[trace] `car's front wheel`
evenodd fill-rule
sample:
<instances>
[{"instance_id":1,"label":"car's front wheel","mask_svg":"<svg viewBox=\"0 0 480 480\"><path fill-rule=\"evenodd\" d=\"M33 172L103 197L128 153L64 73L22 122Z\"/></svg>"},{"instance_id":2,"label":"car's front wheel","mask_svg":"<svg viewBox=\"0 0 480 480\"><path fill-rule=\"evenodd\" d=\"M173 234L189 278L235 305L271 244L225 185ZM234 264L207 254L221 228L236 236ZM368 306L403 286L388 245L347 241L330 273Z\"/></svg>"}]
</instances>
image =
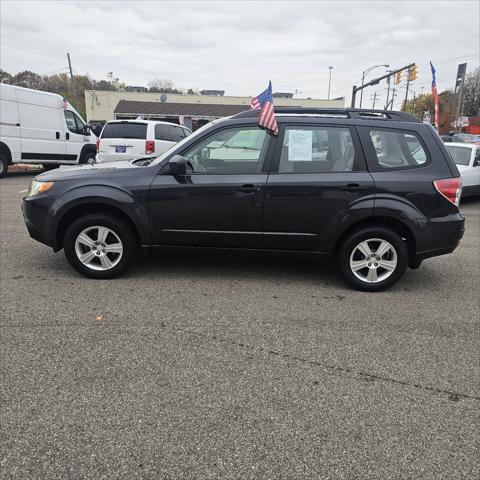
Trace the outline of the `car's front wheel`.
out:
<instances>
[{"instance_id":1,"label":"car's front wheel","mask_svg":"<svg viewBox=\"0 0 480 480\"><path fill-rule=\"evenodd\" d=\"M88 277L100 279L114 278L122 274L132 263L135 257L137 246L135 235L130 226L120 219L102 214L91 214L80 218L73 222L67 230L64 239L64 247L65 255L72 267L80 273Z\"/></svg>"},{"instance_id":2,"label":"car's front wheel","mask_svg":"<svg viewBox=\"0 0 480 480\"><path fill-rule=\"evenodd\" d=\"M338 259L343 276L350 285L356 289L364 291L379 291L387 289L397 282L403 276L408 264L408 249L403 239L394 231L384 227L371 226L358 230L345 239L339 250Z\"/></svg>"}]
</instances>

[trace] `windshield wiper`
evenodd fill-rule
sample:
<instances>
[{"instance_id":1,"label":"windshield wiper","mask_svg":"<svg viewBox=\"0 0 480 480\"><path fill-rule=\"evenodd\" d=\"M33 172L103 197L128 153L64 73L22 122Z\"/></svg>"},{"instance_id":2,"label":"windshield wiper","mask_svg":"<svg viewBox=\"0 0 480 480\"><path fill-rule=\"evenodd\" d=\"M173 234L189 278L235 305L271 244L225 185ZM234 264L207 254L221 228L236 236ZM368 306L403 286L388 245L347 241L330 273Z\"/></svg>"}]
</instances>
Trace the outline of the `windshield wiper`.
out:
<instances>
[{"instance_id":1,"label":"windshield wiper","mask_svg":"<svg viewBox=\"0 0 480 480\"><path fill-rule=\"evenodd\" d=\"M131 163L133 164L142 166L146 166L150 164L156 157L148 156L147 157L143 157L135 160Z\"/></svg>"}]
</instances>

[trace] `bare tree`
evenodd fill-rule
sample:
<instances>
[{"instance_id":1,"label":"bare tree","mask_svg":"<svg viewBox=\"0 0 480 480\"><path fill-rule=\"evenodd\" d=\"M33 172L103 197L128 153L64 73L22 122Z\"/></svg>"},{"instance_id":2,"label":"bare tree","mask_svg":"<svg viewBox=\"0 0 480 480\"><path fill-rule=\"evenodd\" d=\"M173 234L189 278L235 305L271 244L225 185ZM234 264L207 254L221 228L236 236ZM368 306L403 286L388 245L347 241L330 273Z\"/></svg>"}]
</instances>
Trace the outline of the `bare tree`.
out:
<instances>
[{"instance_id":1,"label":"bare tree","mask_svg":"<svg viewBox=\"0 0 480 480\"><path fill-rule=\"evenodd\" d=\"M480 116L480 66L472 73L468 75L465 80L464 87L464 114L467 116Z\"/></svg>"}]
</instances>

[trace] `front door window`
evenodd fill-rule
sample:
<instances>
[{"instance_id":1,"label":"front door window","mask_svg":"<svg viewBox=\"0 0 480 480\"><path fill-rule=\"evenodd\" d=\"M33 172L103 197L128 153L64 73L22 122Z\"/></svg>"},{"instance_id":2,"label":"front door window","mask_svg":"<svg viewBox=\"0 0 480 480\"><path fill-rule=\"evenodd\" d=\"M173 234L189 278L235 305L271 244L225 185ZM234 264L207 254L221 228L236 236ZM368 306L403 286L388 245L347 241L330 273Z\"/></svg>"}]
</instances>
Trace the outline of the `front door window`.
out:
<instances>
[{"instance_id":1,"label":"front door window","mask_svg":"<svg viewBox=\"0 0 480 480\"><path fill-rule=\"evenodd\" d=\"M188 161L192 174L224 174L236 175L261 173L263 163L269 138L265 130L255 127L244 127L225 129L215 133L182 154Z\"/></svg>"}]
</instances>

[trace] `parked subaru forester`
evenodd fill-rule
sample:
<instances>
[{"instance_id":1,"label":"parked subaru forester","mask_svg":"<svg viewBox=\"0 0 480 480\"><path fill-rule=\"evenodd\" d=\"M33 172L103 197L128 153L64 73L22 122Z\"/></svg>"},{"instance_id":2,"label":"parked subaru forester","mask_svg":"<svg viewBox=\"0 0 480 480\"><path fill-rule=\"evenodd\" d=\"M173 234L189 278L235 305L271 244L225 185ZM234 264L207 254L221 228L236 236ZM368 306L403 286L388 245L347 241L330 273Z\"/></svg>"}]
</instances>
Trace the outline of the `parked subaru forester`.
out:
<instances>
[{"instance_id":1,"label":"parked subaru forester","mask_svg":"<svg viewBox=\"0 0 480 480\"><path fill-rule=\"evenodd\" d=\"M345 280L357 290L378 291L390 287L401 278L407 267L417 269L425 258L453 252L464 233L464 218L457 209L462 187L459 173L439 137L431 127L403 112L350 109L306 109L276 108L279 132L276 137L258 126L258 111L248 111L207 124L161 156L111 164L100 164L44 173L35 178L23 203L25 221L31 236L58 251L63 248L68 261L80 274L99 279L117 277L134 262L138 246L175 245L317 252L335 256Z\"/></svg>"}]
</instances>

